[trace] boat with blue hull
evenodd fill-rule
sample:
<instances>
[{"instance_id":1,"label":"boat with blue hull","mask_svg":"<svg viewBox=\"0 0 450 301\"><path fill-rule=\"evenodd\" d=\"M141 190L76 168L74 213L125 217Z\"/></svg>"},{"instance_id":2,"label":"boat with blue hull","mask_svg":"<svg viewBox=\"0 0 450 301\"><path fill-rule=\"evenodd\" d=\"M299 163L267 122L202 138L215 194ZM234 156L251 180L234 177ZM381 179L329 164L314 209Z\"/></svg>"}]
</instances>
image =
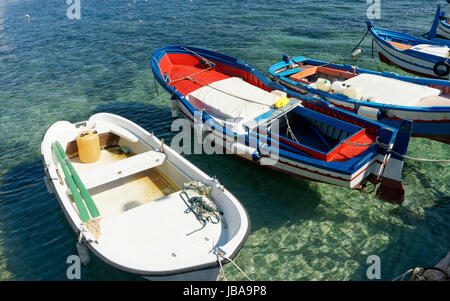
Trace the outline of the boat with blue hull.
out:
<instances>
[{"instance_id":1,"label":"boat with blue hull","mask_svg":"<svg viewBox=\"0 0 450 301\"><path fill-rule=\"evenodd\" d=\"M172 117L182 114L194 128L194 132L201 133L203 145L214 145L217 150L225 150L229 154L235 154L254 163L271 169L307 179L347 187L353 189L363 188L367 183L379 184L376 195L383 200L399 204L403 202L404 192L401 177L404 156L406 152L411 132L412 122L404 120L399 130L336 107L323 100L311 98L306 102L303 96L265 78L257 70L233 57L200 48L180 46L167 46L154 51L151 60L151 66L156 79L172 96Z\"/></svg>"},{"instance_id":2,"label":"boat with blue hull","mask_svg":"<svg viewBox=\"0 0 450 301\"><path fill-rule=\"evenodd\" d=\"M450 41L443 39L435 39L429 40L398 32L375 28L371 21L367 21L366 23L373 38L374 45L378 52L380 60L388 64L394 65L404 70L413 74L425 77L445 79L449 79L450 68L449 59Z\"/></svg>"},{"instance_id":3,"label":"boat with blue hull","mask_svg":"<svg viewBox=\"0 0 450 301\"><path fill-rule=\"evenodd\" d=\"M450 20L446 17L446 13L442 10L442 6L438 4L436 11L435 17L433 21L432 26L430 30L426 35L427 39L431 39L440 38L450 40Z\"/></svg>"},{"instance_id":4,"label":"boat with blue hull","mask_svg":"<svg viewBox=\"0 0 450 301\"><path fill-rule=\"evenodd\" d=\"M395 127L399 127L403 118L413 120L413 136L429 138L446 143L450 143L450 82L446 80L402 76L392 72L378 72L349 65L343 65L302 57L289 57L285 55L281 61L269 67L268 72L272 80L300 93L322 98L339 107Z\"/></svg>"}]
</instances>

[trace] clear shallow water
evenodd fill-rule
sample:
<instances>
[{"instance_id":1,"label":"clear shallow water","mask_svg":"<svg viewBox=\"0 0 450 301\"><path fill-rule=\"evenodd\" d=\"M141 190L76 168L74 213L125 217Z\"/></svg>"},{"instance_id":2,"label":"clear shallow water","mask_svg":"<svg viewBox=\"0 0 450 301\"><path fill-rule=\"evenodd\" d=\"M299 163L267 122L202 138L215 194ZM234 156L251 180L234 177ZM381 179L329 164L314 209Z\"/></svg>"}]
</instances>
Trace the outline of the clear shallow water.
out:
<instances>
[{"instance_id":1,"label":"clear shallow water","mask_svg":"<svg viewBox=\"0 0 450 301\"><path fill-rule=\"evenodd\" d=\"M118 114L134 121L168 141L172 138L169 95L158 86L161 97L156 96L150 64L150 55L156 48L171 44L184 44L216 50L246 61L264 74L270 65L280 60L282 54L308 56L328 61L353 64L370 69L403 72L371 58L369 37L363 44L363 53L355 60L349 53L365 33L366 1L235 1L198 0L188 1L103 1L81 0L82 20L69 20L66 16L66 1L18 0L0 1L0 280L65 280L67 266L66 257L75 253L76 238L65 219L54 196L48 193L42 180L43 174L40 158L40 141L47 127L57 120L82 121L98 111ZM381 279L390 280L412 267L435 265L450 249L449 219L450 215L450 169L448 165L407 161L403 173L407 199L402 208L380 202L373 196L337 187L300 180L260 168L233 156L189 155L188 159L210 175L216 175L227 188L238 197L249 212L253 229L248 240L235 261L255 280L366 280L367 256L373 254L381 257ZM429 30L437 1L398 1L382 1L382 19L374 22L379 26L418 35ZM82 272L83 280L135 280L140 278L113 269L93 257L91 262ZM422 139L412 139L408 152L411 156L449 159L450 146ZM232 265L226 265L226 277L231 280L245 280Z\"/></svg>"}]
</instances>

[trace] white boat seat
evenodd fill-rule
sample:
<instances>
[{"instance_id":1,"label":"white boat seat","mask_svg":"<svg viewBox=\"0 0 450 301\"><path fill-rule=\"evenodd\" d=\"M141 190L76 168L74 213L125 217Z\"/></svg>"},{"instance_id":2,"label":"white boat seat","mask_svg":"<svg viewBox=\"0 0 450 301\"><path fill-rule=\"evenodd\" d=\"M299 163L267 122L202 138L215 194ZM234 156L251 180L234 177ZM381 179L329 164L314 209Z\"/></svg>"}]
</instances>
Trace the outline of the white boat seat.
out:
<instances>
[{"instance_id":1,"label":"white boat seat","mask_svg":"<svg viewBox=\"0 0 450 301\"><path fill-rule=\"evenodd\" d=\"M419 44L409 49L416 51L436 56L444 57L448 57L447 56L449 52L449 48L446 46L442 46L426 44Z\"/></svg>"},{"instance_id":2,"label":"white boat seat","mask_svg":"<svg viewBox=\"0 0 450 301\"><path fill-rule=\"evenodd\" d=\"M96 169L87 171L79 174L80 178L87 189L89 189L120 179L160 165L165 161L166 155L156 151L151 150L134 156L111 163Z\"/></svg>"},{"instance_id":3,"label":"white boat seat","mask_svg":"<svg viewBox=\"0 0 450 301\"><path fill-rule=\"evenodd\" d=\"M233 77L218 81L202 87L188 94L188 99L195 108L199 110L206 110L206 112L223 117L227 119L239 119L248 120L260 115L270 110L270 106L280 99L281 97L246 82L240 78L236 77Z\"/></svg>"}]
</instances>

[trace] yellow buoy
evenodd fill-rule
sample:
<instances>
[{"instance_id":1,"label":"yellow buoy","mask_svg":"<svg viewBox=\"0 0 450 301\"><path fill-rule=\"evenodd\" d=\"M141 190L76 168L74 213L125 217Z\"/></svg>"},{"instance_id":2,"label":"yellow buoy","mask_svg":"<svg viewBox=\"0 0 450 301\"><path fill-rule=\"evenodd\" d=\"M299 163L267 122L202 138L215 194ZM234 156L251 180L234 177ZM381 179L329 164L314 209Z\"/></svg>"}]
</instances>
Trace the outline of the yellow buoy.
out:
<instances>
[{"instance_id":1,"label":"yellow buoy","mask_svg":"<svg viewBox=\"0 0 450 301\"><path fill-rule=\"evenodd\" d=\"M78 149L79 158L81 162L86 163L92 163L97 161L100 157L100 144L99 137L97 131L90 130L86 130L78 134L76 141Z\"/></svg>"}]
</instances>

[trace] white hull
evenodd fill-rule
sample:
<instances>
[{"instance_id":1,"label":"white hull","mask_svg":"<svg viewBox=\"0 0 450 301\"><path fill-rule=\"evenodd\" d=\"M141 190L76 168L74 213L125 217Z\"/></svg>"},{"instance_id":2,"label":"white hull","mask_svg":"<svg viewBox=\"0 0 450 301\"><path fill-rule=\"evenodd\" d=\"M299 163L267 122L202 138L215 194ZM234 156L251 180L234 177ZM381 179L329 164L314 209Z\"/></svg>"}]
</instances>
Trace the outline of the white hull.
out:
<instances>
[{"instance_id":1,"label":"white hull","mask_svg":"<svg viewBox=\"0 0 450 301\"><path fill-rule=\"evenodd\" d=\"M410 55L401 51L397 51L375 40L376 49L388 60L394 64L408 71L413 73L426 75L434 77L437 77L433 70L435 63Z\"/></svg>"},{"instance_id":2,"label":"white hull","mask_svg":"<svg viewBox=\"0 0 450 301\"><path fill-rule=\"evenodd\" d=\"M219 268L212 268L210 269L209 269L197 271L185 273L169 276L163 276L159 277L155 276L151 277L152 276L144 276L144 279L145 278L152 281L214 281L218 280L218 277L220 270Z\"/></svg>"},{"instance_id":3,"label":"white hull","mask_svg":"<svg viewBox=\"0 0 450 301\"><path fill-rule=\"evenodd\" d=\"M446 39L450 39L450 28L448 27L444 27L446 26L442 24L442 20L441 22L438 22L438 26L436 32L437 36L439 36Z\"/></svg>"}]
</instances>

